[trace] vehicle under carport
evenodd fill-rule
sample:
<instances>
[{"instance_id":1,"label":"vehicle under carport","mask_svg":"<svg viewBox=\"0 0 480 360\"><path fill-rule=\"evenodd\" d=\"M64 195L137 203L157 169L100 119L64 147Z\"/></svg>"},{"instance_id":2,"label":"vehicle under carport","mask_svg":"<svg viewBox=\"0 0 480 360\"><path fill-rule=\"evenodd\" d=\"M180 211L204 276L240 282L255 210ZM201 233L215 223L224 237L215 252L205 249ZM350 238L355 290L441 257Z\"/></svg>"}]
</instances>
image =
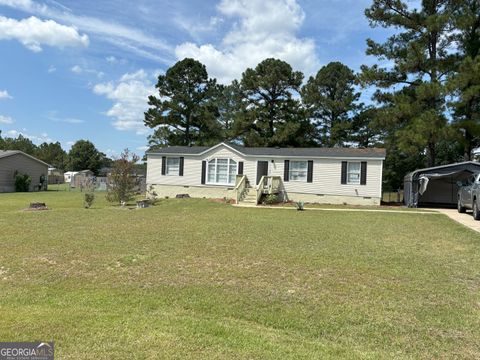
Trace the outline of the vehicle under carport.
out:
<instances>
[{"instance_id":1,"label":"vehicle under carport","mask_svg":"<svg viewBox=\"0 0 480 360\"><path fill-rule=\"evenodd\" d=\"M427 206L456 207L457 203L458 184L466 180L471 174L480 172L480 162L464 162L416 170L404 176L404 202L407 207L423 207Z\"/></svg>"}]
</instances>

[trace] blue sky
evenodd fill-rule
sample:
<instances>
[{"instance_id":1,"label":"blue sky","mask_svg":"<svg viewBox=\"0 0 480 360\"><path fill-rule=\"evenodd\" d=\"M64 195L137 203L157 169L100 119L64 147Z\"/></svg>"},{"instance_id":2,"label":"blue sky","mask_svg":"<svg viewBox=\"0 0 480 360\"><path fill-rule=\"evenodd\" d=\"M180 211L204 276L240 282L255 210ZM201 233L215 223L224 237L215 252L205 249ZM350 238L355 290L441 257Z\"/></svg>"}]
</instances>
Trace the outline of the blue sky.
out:
<instances>
[{"instance_id":1,"label":"blue sky","mask_svg":"<svg viewBox=\"0 0 480 360\"><path fill-rule=\"evenodd\" d=\"M357 71L361 64L372 64L376 60L365 56L365 40L369 37L380 41L389 34L386 29L370 29L363 10L371 4L371 0L187 0L123 1L72 1L0 0L0 118L0 126L3 136L17 136L20 132L36 143L46 141L60 141L67 150L77 139L90 139L101 151L115 157L126 147L142 155L147 143L148 130L143 125L143 112L147 107L147 96L155 91L156 76L184 57L193 57L205 64L210 75L225 83L240 77L245 67L252 67L266 57L276 57L288 62L296 69L310 76L329 61L341 61Z\"/></svg>"}]
</instances>

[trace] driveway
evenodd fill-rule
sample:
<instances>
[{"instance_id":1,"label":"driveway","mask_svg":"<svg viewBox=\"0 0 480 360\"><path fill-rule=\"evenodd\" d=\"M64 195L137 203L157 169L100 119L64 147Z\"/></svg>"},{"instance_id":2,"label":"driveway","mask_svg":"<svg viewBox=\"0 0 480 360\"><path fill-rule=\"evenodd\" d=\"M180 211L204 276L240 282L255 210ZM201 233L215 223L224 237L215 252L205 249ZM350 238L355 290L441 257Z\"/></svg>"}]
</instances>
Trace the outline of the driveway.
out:
<instances>
[{"instance_id":1,"label":"driveway","mask_svg":"<svg viewBox=\"0 0 480 360\"><path fill-rule=\"evenodd\" d=\"M480 221L478 221L474 220L471 211L467 211L467 213L460 213L455 209L431 209L446 215L452 219L462 224L463 225L468 227L475 231L480 232Z\"/></svg>"}]
</instances>

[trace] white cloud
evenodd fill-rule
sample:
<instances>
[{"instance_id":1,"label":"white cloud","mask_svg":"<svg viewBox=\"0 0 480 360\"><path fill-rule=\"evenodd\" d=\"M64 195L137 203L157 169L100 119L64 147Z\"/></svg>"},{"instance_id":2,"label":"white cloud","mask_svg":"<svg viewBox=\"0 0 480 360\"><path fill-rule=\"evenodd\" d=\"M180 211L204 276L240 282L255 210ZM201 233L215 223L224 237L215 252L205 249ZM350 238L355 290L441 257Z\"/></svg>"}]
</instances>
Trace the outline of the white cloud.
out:
<instances>
[{"instance_id":1,"label":"white cloud","mask_svg":"<svg viewBox=\"0 0 480 360\"><path fill-rule=\"evenodd\" d=\"M137 147L136 150L144 152L148 150L149 148L149 146L139 146L141 147Z\"/></svg>"},{"instance_id":2,"label":"white cloud","mask_svg":"<svg viewBox=\"0 0 480 360\"><path fill-rule=\"evenodd\" d=\"M13 97L9 94L7 90L0 90L0 100L5 99L13 99Z\"/></svg>"},{"instance_id":3,"label":"white cloud","mask_svg":"<svg viewBox=\"0 0 480 360\"><path fill-rule=\"evenodd\" d=\"M171 59L165 59L157 55L159 51L164 52L173 53L173 48L163 41L153 36L146 34L141 30L116 23L93 17L74 15L71 10L53 1L49 3L55 6L49 6L35 2L31 0L0 0L0 5L4 5L32 14L53 19L63 23L70 24L81 30L95 35L99 38L125 50L133 52L145 57L150 58L169 64L171 63Z\"/></svg>"},{"instance_id":4,"label":"white cloud","mask_svg":"<svg viewBox=\"0 0 480 360\"><path fill-rule=\"evenodd\" d=\"M208 23L204 23L194 18L178 15L174 18L174 22L177 27L188 33L191 37L198 42L202 35L212 33L217 30L219 26L223 24L224 19L219 17L214 16L209 19Z\"/></svg>"},{"instance_id":5,"label":"white cloud","mask_svg":"<svg viewBox=\"0 0 480 360\"><path fill-rule=\"evenodd\" d=\"M50 143L54 141L45 132L39 135L32 135L25 132L25 130L20 131L14 130L9 130L4 133L9 137L15 138L20 135L31 140L33 142L37 144L39 144L45 142Z\"/></svg>"},{"instance_id":6,"label":"white cloud","mask_svg":"<svg viewBox=\"0 0 480 360\"><path fill-rule=\"evenodd\" d=\"M42 51L42 45L48 45L62 48L69 46L88 46L89 42L88 36L85 34L82 35L73 27L62 25L52 20L46 20L44 21L33 16L29 18L20 20L13 19L0 16L0 39L9 40L13 39L17 40L30 50L34 52L38 52Z\"/></svg>"},{"instance_id":7,"label":"white cloud","mask_svg":"<svg viewBox=\"0 0 480 360\"><path fill-rule=\"evenodd\" d=\"M312 39L304 38L298 38L296 34L304 22L305 14L296 0L222 0L218 6L218 10L223 16L238 19L224 38L220 46L215 46L211 44L198 45L191 43L184 43L176 47L175 52L178 59L193 57L206 65L210 75L217 78L221 83L227 83L236 78L240 78L242 72L248 67L253 67L266 58L272 57L281 59L291 64L294 69L303 71L307 75L313 74L319 67L319 62L315 52L315 44Z\"/></svg>"},{"instance_id":8,"label":"white cloud","mask_svg":"<svg viewBox=\"0 0 480 360\"><path fill-rule=\"evenodd\" d=\"M14 122L12 118L8 116L6 116L0 115L0 124L12 124Z\"/></svg>"},{"instance_id":9,"label":"white cloud","mask_svg":"<svg viewBox=\"0 0 480 360\"><path fill-rule=\"evenodd\" d=\"M95 70L96 69L91 69L79 66L80 65L76 65L71 68L71 70L72 72L78 74L86 73L87 74L92 74L98 77L99 78L103 78L105 74L103 72Z\"/></svg>"},{"instance_id":10,"label":"white cloud","mask_svg":"<svg viewBox=\"0 0 480 360\"><path fill-rule=\"evenodd\" d=\"M49 120L55 122L63 123L76 124L80 124L85 122L85 121L81 119L68 117L66 118L60 117L58 116L58 112L55 110L51 111L49 111L44 117Z\"/></svg>"},{"instance_id":11,"label":"white cloud","mask_svg":"<svg viewBox=\"0 0 480 360\"><path fill-rule=\"evenodd\" d=\"M48 69L48 73L52 73L56 72L57 68L55 66L51 65L50 65Z\"/></svg>"},{"instance_id":12,"label":"white cloud","mask_svg":"<svg viewBox=\"0 0 480 360\"><path fill-rule=\"evenodd\" d=\"M155 87L149 75L142 69L134 73L125 73L118 81L112 82L102 83L95 85L93 90L95 94L104 96L113 101L113 105L105 114L114 119L113 124L116 129L134 131L138 134L144 134L148 133L148 129L143 125L144 113L148 108L148 96L155 94Z\"/></svg>"}]
</instances>

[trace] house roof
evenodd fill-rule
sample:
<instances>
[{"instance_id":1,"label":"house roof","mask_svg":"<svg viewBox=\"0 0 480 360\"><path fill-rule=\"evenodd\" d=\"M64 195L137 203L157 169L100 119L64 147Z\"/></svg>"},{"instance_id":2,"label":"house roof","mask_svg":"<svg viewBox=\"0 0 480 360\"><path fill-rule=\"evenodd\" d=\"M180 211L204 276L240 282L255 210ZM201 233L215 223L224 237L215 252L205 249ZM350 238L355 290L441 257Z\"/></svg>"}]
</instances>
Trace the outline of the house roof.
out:
<instances>
[{"instance_id":1,"label":"house roof","mask_svg":"<svg viewBox=\"0 0 480 360\"><path fill-rule=\"evenodd\" d=\"M247 147L235 144L228 143L221 143L211 147L205 146L176 146L160 148L160 149L148 152L147 155L151 154L180 155L201 155L206 152L219 146L224 145L243 155L248 156L287 157L334 157L375 158L384 159L386 154L385 149L377 148L324 148L320 147L302 148L258 147Z\"/></svg>"},{"instance_id":2,"label":"house roof","mask_svg":"<svg viewBox=\"0 0 480 360\"><path fill-rule=\"evenodd\" d=\"M0 159L3 158L17 154L20 154L30 158L47 166L50 167L50 165L41 160L38 159L34 157L19 150L0 150Z\"/></svg>"}]
</instances>

